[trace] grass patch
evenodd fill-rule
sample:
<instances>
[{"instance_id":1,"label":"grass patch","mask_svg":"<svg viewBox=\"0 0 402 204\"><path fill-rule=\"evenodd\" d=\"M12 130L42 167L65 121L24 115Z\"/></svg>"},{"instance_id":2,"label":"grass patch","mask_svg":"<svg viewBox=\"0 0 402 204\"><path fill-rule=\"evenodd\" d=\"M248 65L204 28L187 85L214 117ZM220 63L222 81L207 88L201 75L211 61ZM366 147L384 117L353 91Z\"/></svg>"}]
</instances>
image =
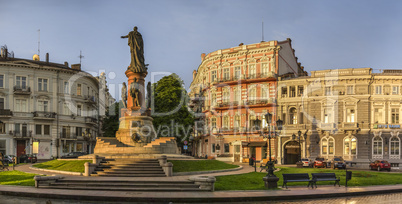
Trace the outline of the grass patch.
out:
<instances>
[{"instance_id":1,"label":"grass patch","mask_svg":"<svg viewBox=\"0 0 402 204\"><path fill-rule=\"evenodd\" d=\"M29 186L34 186L35 184L35 182L33 178L36 174L32 174L19 171L4 171L0 172L0 185L10 185Z\"/></svg>"},{"instance_id":2,"label":"grass patch","mask_svg":"<svg viewBox=\"0 0 402 204\"><path fill-rule=\"evenodd\" d=\"M173 172L186 172L203 171L220 170L237 168L238 166L236 165L228 164L224 162L216 160L169 160L173 165Z\"/></svg>"},{"instance_id":3,"label":"grass patch","mask_svg":"<svg viewBox=\"0 0 402 204\"><path fill-rule=\"evenodd\" d=\"M266 190L262 179L267 173L253 172L250 173L237 175L220 176L216 177L215 190ZM389 185L398 184L402 183L402 173L389 173L372 171L358 171L352 170L352 179L348 182L348 186L360 186L383 185ZM344 170L323 169L305 168L280 167L281 171L274 173L278 178L279 176L278 187L282 186L283 182L282 174L291 173L309 173L311 178L311 173L335 173L337 177L340 177L340 185L345 185L346 173ZM308 182L297 182L295 183L288 183L287 186L306 186L307 188ZM335 182L317 182L317 185L333 185Z\"/></svg>"},{"instance_id":4,"label":"grass patch","mask_svg":"<svg viewBox=\"0 0 402 204\"><path fill-rule=\"evenodd\" d=\"M50 161L33 165L34 167L38 168L54 170L67 171L73 172L77 172L84 173L85 171L84 163L88 162L92 163L92 160L53 160L51 161Z\"/></svg>"}]
</instances>

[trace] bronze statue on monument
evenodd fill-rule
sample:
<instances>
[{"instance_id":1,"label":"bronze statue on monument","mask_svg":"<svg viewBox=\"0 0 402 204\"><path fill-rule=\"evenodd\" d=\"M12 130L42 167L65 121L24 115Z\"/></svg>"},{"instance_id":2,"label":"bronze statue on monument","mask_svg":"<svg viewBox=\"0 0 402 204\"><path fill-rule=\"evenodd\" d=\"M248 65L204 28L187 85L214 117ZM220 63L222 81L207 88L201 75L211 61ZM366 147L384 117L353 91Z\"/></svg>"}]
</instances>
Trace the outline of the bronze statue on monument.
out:
<instances>
[{"instance_id":1,"label":"bronze statue on monument","mask_svg":"<svg viewBox=\"0 0 402 204\"><path fill-rule=\"evenodd\" d=\"M139 91L137 82L137 78L134 78L134 83L133 81L130 85L130 94L132 98L133 102L133 107L140 107L139 98Z\"/></svg>"},{"instance_id":2,"label":"bronze statue on monument","mask_svg":"<svg viewBox=\"0 0 402 204\"><path fill-rule=\"evenodd\" d=\"M121 91L121 95L124 108L127 108L127 87L125 82L123 82L123 86Z\"/></svg>"},{"instance_id":3,"label":"bronze statue on monument","mask_svg":"<svg viewBox=\"0 0 402 204\"><path fill-rule=\"evenodd\" d=\"M129 32L129 34L125 36L121 36L121 38L128 38L128 45L130 46L131 58L131 63L128 69L135 73L142 73L147 72L147 68L145 64L144 53L144 48L142 35L137 31L137 27L135 26L133 30L134 31Z\"/></svg>"}]
</instances>

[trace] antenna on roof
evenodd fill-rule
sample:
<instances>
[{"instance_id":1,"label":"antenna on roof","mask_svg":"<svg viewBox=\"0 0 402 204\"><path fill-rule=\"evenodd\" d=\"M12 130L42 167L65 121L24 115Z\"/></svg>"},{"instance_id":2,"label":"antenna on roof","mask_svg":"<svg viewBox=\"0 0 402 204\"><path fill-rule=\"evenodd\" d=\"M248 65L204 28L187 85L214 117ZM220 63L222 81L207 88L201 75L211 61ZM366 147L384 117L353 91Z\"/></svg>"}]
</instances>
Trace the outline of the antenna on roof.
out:
<instances>
[{"instance_id":1,"label":"antenna on roof","mask_svg":"<svg viewBox=\"0 0 402 204\"><path fill-rule=\"evenodd\" d=\"M81 64L82 57L83 58L85 57L82 55L82 51L80 49L80 55L78 56L80 59L80 66Z\"/></svg>"},{"instance_id":2,"label":"antenna on roof","mask_svg":"<svg viewBox=\"0 0 402 204\"><path fill-rule=\"evenodd\" d=\"M40 29L38 29L38 55L40 58Z\"/></svg>"},{"instance_id":3,"label":"antenna on roof","mask_svg":"<svg viewBox=\"0 0 402 204\"><path fill-rule=\"evenodd\" d=\"M262 42L264 42L264 28L263 17L262 20Z\"/></svg>"}]
</instances>

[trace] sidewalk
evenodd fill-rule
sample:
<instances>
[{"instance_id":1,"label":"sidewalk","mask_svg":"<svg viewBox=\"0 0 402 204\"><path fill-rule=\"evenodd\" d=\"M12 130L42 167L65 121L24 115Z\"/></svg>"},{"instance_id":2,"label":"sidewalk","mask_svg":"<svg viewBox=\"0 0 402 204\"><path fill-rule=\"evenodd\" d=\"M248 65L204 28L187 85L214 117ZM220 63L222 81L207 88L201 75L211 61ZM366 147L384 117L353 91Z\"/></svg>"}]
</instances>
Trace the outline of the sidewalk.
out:
<instances>
[{"instance_id":1,"label":"sidewalk","mask_svg":"<svg viewBox=\"0 0 402 204\"><path fill-rule=\"evenodd\" d=\"M303 186L291 186L287 189L275 190L236 191L195 192L152 192L130 191L91 191L75 190L53 189L13 186L3 186L0 186L0 194L15 196L36 197L56 199L70 199L93 201L148 202L234 202L280 200L290 200L311 199L337 197L367 195L402 192L402 185L371 186L363 187L348 187L320 186L316 189L310 189ZM186 180L191 176L185 176L161 177L157 178L145 177L134 178L96 177L97 180L110 180L147 181L158 180L175 181ZM213 173L204 175L216 176L240 174L253 172L254 168L247 165L242 165L243 169L237 171ZM29 169L31 164L16 166L16 170L22 171L30 173L53 175L52 173L33 170ZM85 180L90 180L96 178L94 177L89 177L65 175L58 174L70 179Z\"/></svg>"}]
</instances>

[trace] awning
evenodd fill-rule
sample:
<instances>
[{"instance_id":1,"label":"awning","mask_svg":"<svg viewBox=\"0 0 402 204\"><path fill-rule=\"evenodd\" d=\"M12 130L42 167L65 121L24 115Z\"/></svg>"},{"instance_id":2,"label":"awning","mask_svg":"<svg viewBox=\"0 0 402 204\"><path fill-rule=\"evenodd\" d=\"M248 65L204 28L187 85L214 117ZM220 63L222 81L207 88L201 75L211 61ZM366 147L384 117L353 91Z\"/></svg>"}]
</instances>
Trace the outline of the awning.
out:
<instances>
[{"instance_id":1,"label":"awning","mask_svg":"<svg viewBox=\"0 0 402 204\"><path fill-rule=\"evenodd\" d=\"M249 141L248 147L262 147L267 146L267 142L263 141L251 141L250 143Z\"/></svg>"}]
</instances>

